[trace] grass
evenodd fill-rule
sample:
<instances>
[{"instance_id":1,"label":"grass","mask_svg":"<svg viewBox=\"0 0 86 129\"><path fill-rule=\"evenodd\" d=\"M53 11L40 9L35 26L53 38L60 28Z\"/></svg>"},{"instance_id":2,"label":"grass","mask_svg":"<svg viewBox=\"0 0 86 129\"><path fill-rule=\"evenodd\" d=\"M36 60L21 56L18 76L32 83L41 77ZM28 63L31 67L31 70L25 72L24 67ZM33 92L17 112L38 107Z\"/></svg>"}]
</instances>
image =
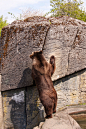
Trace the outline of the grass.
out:
<instances>
[{"instance_id":1,"label":"grass","mask_svg":"<svg viewBox=\"0 0 86 129\"><path fill-rule=\"evenodd\" d=\"M79 103L79 105L86 105L86 103Z\"/></svg>"}]
</instances>

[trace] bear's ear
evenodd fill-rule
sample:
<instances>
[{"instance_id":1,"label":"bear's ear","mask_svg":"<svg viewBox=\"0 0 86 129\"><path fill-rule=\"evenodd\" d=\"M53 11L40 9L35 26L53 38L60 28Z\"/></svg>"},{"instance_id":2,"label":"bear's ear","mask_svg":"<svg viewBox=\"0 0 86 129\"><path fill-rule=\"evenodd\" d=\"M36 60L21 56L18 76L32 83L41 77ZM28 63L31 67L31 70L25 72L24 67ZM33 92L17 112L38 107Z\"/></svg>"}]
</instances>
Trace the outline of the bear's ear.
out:
<instances>
[{"instance_id":1,"label":"bear's ear","mask_svg":"<svg viewBox=\"0 0 86 129\"><path fill-rule=\"evenodd\" d=\"M40 52L39 50L39 54L42 54L43 53L42 49Z\"/></svg>"},{"instance_id":2,"label":"bear's ear","mask_svg":"<svg viewBox=\"0 0 86 129\"><path fill-rule=\"evenodd\" d=\"M34 56L34 52L31 52L33 53L29 56L32 60Z\"/></svg>"},{"instance_id":3,"label":"bear's ear","mask_svg":"<svg viewBox=\"0 0 86 129\"><path fill-rule=\"evenodd\" d=\"M55 65L55 56L52 55L50 58L50 64Z\"/></svg>"},{"instance_id":4,"label":"bear's ear","mask_svg":"<svg viewBox=\"0 0 86 129\"><path fill-rule=\"evenodd\" d=\"M29 57L32 59L33 57L32 53Z\"/></svg>"}]
</instances>

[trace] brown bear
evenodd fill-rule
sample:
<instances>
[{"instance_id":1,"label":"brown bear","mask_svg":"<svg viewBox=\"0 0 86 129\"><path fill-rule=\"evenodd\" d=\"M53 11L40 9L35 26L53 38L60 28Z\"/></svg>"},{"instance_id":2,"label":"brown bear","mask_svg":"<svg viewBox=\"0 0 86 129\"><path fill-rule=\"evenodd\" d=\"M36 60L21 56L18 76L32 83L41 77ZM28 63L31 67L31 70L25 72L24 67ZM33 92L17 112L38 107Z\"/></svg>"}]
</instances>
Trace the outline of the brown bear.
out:
<instances>
[{"instance_id":1,"label":"brown bear","mask_svg":"<svg viewBox=\"0 0 86 129\"><path fill-rule=\"evenodd\" d=\"M54 88L53 83L51 79L51 77L53 74L55 70L55 57L53 56L50 57L50 62L48 63L44 57L42 53L42 51L36 52L38 51L34 52L30 55L30 57L32 60L32 77L34 81L35 79L35 83L37 87L39 94L39 96L40 100L44 107L45 108L46 118L52 118L52 113L55 113L56 112L57 100L57 94Z\"/></svg>"}]
</instances>

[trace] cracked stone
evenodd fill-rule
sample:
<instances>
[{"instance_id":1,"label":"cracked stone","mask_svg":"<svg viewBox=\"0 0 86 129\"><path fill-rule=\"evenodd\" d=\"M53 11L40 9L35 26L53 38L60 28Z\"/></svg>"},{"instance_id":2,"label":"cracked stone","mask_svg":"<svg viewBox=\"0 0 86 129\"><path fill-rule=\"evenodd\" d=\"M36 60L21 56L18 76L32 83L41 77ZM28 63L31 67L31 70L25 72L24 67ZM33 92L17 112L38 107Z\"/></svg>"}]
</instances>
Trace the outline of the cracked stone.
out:
<instances>
[{"instance_id":1,"label":"cracked stone","mask_svg":"<svg viewBox=\"0 0 86 129\"><path fill-rule=\"evenodd\" d=\"M86 23L82 21L68 17L64 16L65 17L55 18L47 18L39 17L29 18L24 21L16 21L2 29L1 41L2 47L2 52L0 53L1 57L3 56L1 64L2 82L1 90L3 91L13 89L29 86L33 85L33 81L31 77L32 60L28 56L34 51L44 50L43 51L43 53L48 62L50 57L53 54L56 58L56 69L54 74L52 78L53 81L71 74L83 69L86 68L86 56L85 58L86 52Z\"/></svg>"}]
</instances>

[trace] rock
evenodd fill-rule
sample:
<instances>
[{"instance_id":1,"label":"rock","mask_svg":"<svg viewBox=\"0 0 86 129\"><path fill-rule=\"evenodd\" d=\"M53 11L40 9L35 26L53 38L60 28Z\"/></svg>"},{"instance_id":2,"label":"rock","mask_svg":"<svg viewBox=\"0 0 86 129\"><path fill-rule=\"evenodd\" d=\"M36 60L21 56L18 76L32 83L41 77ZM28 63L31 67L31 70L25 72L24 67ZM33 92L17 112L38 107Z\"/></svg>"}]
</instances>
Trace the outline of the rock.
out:
<instances>
[{"instance_id":1,"label":"rock","mask_svg":"<svg viewBox=\"0 0 86 129\"><path fill-rule=\"evenodd\" d=\"M0 75L0 128L3 129L4 129L3 122L3 110L2 105L2 101L1 88L1 73Z\"/></svg>"},{"instance_id":2,"label":"rock","mask_svg":"<svg viewBox=\"0 0 86 129\"><path fill-rule=\"evenodd\" d=\"M1 73L1 64L2 52L2 45L1 36L0 39L0 75Z\"/></svg>"},{"instance_id":3,"label":"rock","mask_svg":"<svg viewBox=\"0 0 86 129\"><path fill-rule=\"evenodd\" d=\"M41 129L37 126L32 129Z\"/></svg>"},{"instance_id":4,"label":"rock","mask_svg":"<svg viewBox=\"0 0 86 129\"><path fill-rule=\"evenodd\" d=\"M1 64L2 82L1 90L3 91L18 88L29 86L33 85L33 81L31 77L32 60L28 57L33 51L37 51L42 50L44 55L49 62L50 55L55 55L56 59L56 69L55 73L52 78L53 81L66 76L83 69L86 68L86 56L85 58L86 52L86 23L82 21L78 20L65 16L58 18L54 18L34 17L28 18L23 21L16 21L2 29L1 42L3 51L0 53L2 60Z\"/></svg>"},{"instance_id":5,"label":"rock","mask_svg":"<svg viewBox=\"0 0 86 129\"><path fill-rule=\"evenodd\" d=\"M32 61L28 56L34 51L43 50L43 53L48 62L50 57L53 54L56 58L56 69L55 73L52 78L54 82L54 86L58 95L58 100L57 109L61 108L67 105L74 104L85 103L86 101L86 41L86 23L66 16L58 18L54 18L34 17L29 18L22 21L16 21L2 29L2 34L0 40L0 58L1 82L1 89L0 96L3 96L0 99L1 103L3 99L4 128L16 128L21 129L28 128L28 129L38 125L44 118L44 110L39 100L39 97L37 92L37 88L33 85L33 81L31 77ZM66 114L61 114L61 119L59 119L58 115L50 120L50 125L54 122L56 125L63 121L63 125L68 126L71 128L71 124L67 125L65 119L70 117ZM49 121L47 119L43 126L43 127L47 127L46 124ZM68 119L67 122L70 123ZM40 125L38 128L43 125ZM2 112L1 108L0 112ZM62 125L60 124L58 127Z\"/></svg>"},{"instance_id":6,"label":"rock","mask_svg":"<svg viewBox=\"0 0 86 129\"><path fill-rule=\"evenodd\" d=\"M56 81L54 81L54 87L57 93L58 97L57 109L59 109L63 107L66 107L67 105L71 105L83 103L86 103L86 91L85 93L86 89L86 69L79 71L70 75L60 79Z\"/></svg>"},{"instance_id":7,"label":"rock","mask_svg":"<svg viewBox=\"0 0 86 129\"><path fill-rule=\"evenodd\" d=\"M26 118L25 107L26 109L25 104L25 98L24 100L25 96L25 89L16 89L18 90L6 91L2 93L3 108L3 112L4 116L3 115L4 123L4 128L6 129L10 129L8 128L12 129L16 128L17 129L25 129L26 125Z\"/></svg>"},{"instance_id":8,"label":"rock","mask_svg":"<svg viewBox=\"0 0 86 129\"><path fill-rule=\"evenodd\" d=\"M70 115L77 114L75 115L86 112L86 105L73 105L75 106L71 105L73 106L69 106L66 108L62 110Z\"/></svg>"},{"instance_id":9,"label":"rock","mask_svg":"<svg viewBox=\"0 0 86 129\"><path fill-rule=\"evenodd\" d=\"M44 123L45 122L41 122L39 125L39 126L34 127L33 129L41 129L41 128Z\"/></svg>"},{"instance_id":10,"label":"rock","mask_svg":"<svg viewBox=\"0 0 86 129\"><path fill-rule=\"evenodd\" d=\"M65 76L73 73L82 69L86 68L86 56L85 58L86 52L86 33L86 23L82 22L83 21L78 20L68 17L63 17L56 19L57 18L52 18L50 19L51 23L51 25L46 38L46 42L44 46L44 51L43 51L46 58L48 60L51 55L55 55L56 59L56 68L54 76L52 78L53 82L54 81Z\"/></svg>"},{"instance_id":11,"label":"rock","mask_svg":"<svg viewBox=\"0 0 86 129\"><path fill-rule=\"evenodd\" d=\"M86 120L86 105L75 105L73 106L68 106L62 110L56 112L58 113L54 114L53 113L53 118L47 119L46 118L45 122L41 122L39 125L39 126L33 128L36 129L81 129L81 128L75 120L79 121L78 122L82 119Z\"/></svg>"},{"instance_id":12,"label":"rock","mask_svg":"<svg viewBox=\"0 0 86 129\"><path fill-rule=\"evenodd\" d=\"M55 113L57 114L53 117L54 118L46 119L44 123L40 128L41 129L81 129L81 128L75 120L69 115L63 112L58 112L60 113Z\"/></svg>"},{"instance_id":13,"label":"rock","mask_svg":"<svg viewBox=\"0 0 86 129\"><path fill-rule=\"evenodd\" d=\"M29 56L32 52L33 51L38 51L42 49L49 26L49 22L46 21L48 20L42 17L40 17L40 21L38 17L34 18L33 22L30 22L31 19L30 18L28 23L28 21L19 21L14 22L6 27L5 26L2 30L2 35L1 37L3 46L3 50L2 66L1 72L2 74L2 91L18 88L29 86L33 84L33 81L31 76L32 62L32 61ZM42 20L45 19L44 21Z\"/></svg>"},{"instance_id":14,"label":"rock","mask_svg":"<svg viewBox=\"0 0 86 129\"><path fill-rule=\"evenodd\" d=\"M1 95L0 93L0 111L1 115L0 113L1 118L0 120L4 119L4 128L7 129L27 129L25 128L29 129L33 129L33 127L39 125L40 122L43 121L44 121L44 109L42 108L42 104L40 103L39 98L38 92L36 86L34 86L32 87L23 88L7 91L3 91L2 93L2 97L1 99ZM2 103L1 103L3 100L3 108L1 108L2 107ZM3 111L4 116L2 116L2 109ZM2 128L0 128L0 129L4 129ZM1 122L0 125L2 124Z\"/></svg>"}]
</instances>

